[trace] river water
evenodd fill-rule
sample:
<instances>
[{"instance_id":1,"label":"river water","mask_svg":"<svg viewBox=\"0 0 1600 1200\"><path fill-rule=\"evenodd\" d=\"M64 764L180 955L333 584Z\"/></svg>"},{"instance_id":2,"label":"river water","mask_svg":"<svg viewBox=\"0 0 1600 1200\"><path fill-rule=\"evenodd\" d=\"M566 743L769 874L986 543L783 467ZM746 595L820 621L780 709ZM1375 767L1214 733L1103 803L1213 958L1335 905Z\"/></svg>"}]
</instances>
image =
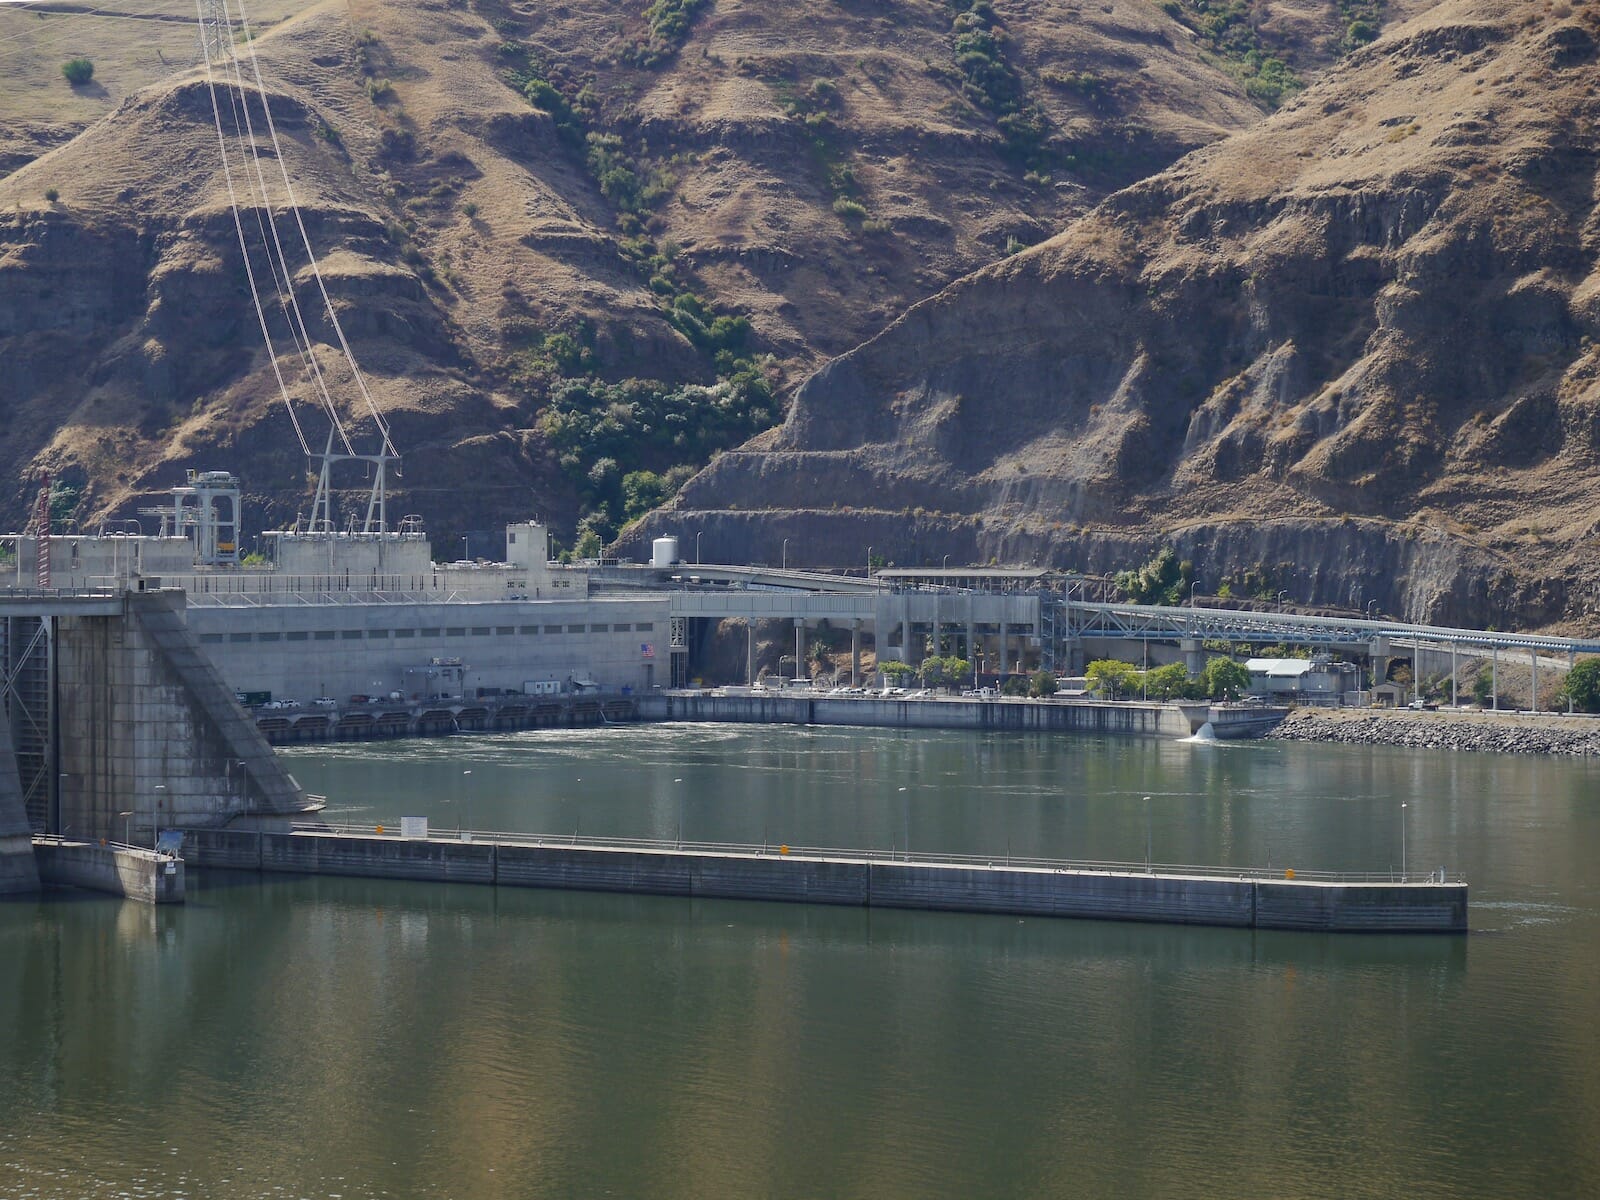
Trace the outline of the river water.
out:
<instances>
[{"instance_id":1,"label":"river water","mask_svg":"<svg viewBox=\"0 0 1600 1200\"><path fill-rule=\"evenodd\" d=\"M288 752L293 772L353 821L428 814L435 826L683 838L1135 860L1355 870L1447 867L1472 881L1469 937L1346 937L196 872L184 908L160 911L90 895L0 904L0 1197L1040 1197L1045 1196L1600 1197L1600 765L1578 761L1299 744L1206 745L1152 740L823 729L660 726L536 732Z\"/></svg>"}]
</instances>

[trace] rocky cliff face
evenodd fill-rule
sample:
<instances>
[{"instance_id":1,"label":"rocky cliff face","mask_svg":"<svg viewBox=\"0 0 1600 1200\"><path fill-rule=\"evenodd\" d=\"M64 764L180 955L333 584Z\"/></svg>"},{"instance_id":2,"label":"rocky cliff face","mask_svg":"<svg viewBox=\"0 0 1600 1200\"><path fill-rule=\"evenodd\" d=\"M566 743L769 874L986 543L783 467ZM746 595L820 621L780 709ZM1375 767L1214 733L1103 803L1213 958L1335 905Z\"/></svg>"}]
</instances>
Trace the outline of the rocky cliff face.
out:
<instances>
[{"instance_id":1,"label":"rocky cliff face","mask_svg":"<svg viewBox=\"0 0 1600 1200\"><path fill-rule=\"evenodd\" d=\"M600 459L621 459L621 470L700 466L709 448L743 440L795 380L957 277L1046 237L1110 192L1262 116L1239 82L1187 28L1144 0L1042 0L1027 4L896 0L874 5L748 0L696 4L276 0L259 11L272 24L256 42L288 166L338 312L407 462L395 508L420 511L443 537L537 511L567 529L586 508L617 524L620 500L589 483ZM81 487L78 521L128 514L192 466L233 468L251 488L251 524L290 519L306 502L304 463L255 328L203 78L153 46L117 58L109 44L136 23L102 22L97 84L3 147L15 170L0 180L0 412L0 525L18 523L38 468ZM620 402L608 388L645 380L668 410L687 394L672 389L734 375L723 351L780 396L694 445L652 435L643 415L611 446L600 426ZM47 48L18 59L32 29L4 12L6 69L20 84L0 105L6 129L25 129L18 105L66 90ZM552 395L577 380L588 388L583 442L552 444L547 418ZM291 350L282 359L315 447L326 434ZM1294 33L1310 64L1328 57L1327 15ZM315 312L309 320L317 361L338 374L336 338ZM345 379L335 394L370 449L370 420ZM274 205L283 203L273 146L258 128L265 164ZM246 231L261 245L260 200L246 199ZM269 302L267 318L286 347L285 315ZM224 120L241 93L223 90Z\"/></svg>"},{"instance_id":2,"label":"rocky cliff face","mask_svg":"<svg viewBox=\"0 0 1600 1200\"><path fill-rule=\"evenodd\" d=\"M1203 591L1255 568L1299 599L1361 607L1374 598L1387 610L1438 621L1554 621L1593 610L1600 581L1594 545L1600 420L1600 295L1595 76L1600 6L1450 0L1357 52L1271 118L1113 196L1044 245L957 282L806 380L782 429L716 462L637 534L705 529L707 557L765 557L787 535L790 562L864 564L867 551L903 563L952 557L1103 570L1132 565L1166 542L1197 563Z\"/></svg>"}]
</instances>

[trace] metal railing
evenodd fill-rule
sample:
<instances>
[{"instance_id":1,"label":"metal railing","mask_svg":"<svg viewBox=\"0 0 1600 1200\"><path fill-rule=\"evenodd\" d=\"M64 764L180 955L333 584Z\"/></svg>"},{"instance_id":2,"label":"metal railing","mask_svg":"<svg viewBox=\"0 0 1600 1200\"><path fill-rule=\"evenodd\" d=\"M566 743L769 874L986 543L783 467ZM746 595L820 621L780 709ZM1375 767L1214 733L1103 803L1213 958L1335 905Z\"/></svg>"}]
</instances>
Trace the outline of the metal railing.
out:
<instances>
[{"instance_id":1,"label":"metal railing","mask_svg":"<svg viewBox=\"0 0 1600 1200\"><path fill-rule=\"evenodd\" d=\"M826 861L898 863L933 867L954 866L969 869L1020 869L1045 872L1075 872L1120 875L1155 875L1226 881L1292 881L1327 884L1466 884L1465 874L1440 869L1429 872L1329 872L1286 867L1229 867L1105 860L1062 859L1012 854L935 854L892 847L888 849L821 847L777 842L753 843L583 835L579 832L539 835L522 832L441 828L430 823L427 840L630 851L670 852L747 857L783 857ZM368 823L341 821L292 823L293 832L407 840L397 820Z\"/></svg>"}]
</instances>

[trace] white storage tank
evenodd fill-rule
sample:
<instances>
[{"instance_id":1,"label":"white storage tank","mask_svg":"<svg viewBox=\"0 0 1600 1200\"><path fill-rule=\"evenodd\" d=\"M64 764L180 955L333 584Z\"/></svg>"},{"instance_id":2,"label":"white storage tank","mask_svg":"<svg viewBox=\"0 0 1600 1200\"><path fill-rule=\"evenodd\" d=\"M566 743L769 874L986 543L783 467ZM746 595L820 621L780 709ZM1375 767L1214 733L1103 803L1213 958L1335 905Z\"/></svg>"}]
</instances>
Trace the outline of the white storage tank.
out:
<instances>
[{"instance_id":1,"label":"white storage tank","mask_svg":"<svg viewBox=\"0 0 1600 1200\"><path fill-rule=\"evenodd\" d=\"M655 568L669 568L679 561L679 539L675 536L664 536L653 539L652 546L651 566Z\"/></svg>"}]
</instances>

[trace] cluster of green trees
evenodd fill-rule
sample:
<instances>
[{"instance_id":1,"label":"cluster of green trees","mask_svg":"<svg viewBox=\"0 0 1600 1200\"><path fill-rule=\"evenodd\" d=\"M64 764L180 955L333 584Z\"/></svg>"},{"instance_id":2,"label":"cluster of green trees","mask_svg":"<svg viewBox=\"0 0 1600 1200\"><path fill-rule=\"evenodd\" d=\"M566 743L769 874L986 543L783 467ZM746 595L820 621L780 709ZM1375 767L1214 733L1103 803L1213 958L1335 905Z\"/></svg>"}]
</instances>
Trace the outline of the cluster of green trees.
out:
<instances>
[{"instance_id":1,"label":"cluster of green trees","mask_svg":"<svg viewBox=\"0 0 1600 1200\"><path fill-rule=\"evenodd\" d=\"M1045 116L1026 94L1021 79L1005 57L1005 33L999 26L990 0L947 0L947 5L955 12L950 36L956 63L963 77L962 93L975 105L992 113L1003 135L1008 152L1021 163L1034 168L1041 167L1048 129Z\"/></svg>"},{"instance_id":2,"label":"cluster of green trees","mask_svg":"<svg viewBox=\"0 0 1600 1200\"><path fill-rule=\"evenodd\" d=\"M1137 569L1121 571L1114 576L1114 586L1124 595L1136 603L1176 605L1186 601L1195 578L1194 564L1188 560L1179 560L1176 553L1169 545L1161 548L1153 558Z\"/></svg>"},{"instance_id":3,"label":"cluster of green trees","mask_svg":"<svg viewBox=\"0 0 1600 1200\"><path fill-rule=\"evenodd\" d=\"M1375 39L1381 30L1385 0L1340 0L1339 8L1344 27L1343 48L1347 51L1357 48Z\"/></svg>"},{"instance_id":4,"label":"cluster of green trees","mask_svg":"<svg viewBox=\"0 0 1600 1200\"><path fill-rule=\"evenodd\" d=\"M611 384L592 376L563 380L552 388L540 424L561 465L578 484L587 509L582 523L609 542L622 524L669 498L712 453L736 444L777 421L777 402L772 382L758 365L746 361L712 385L670 383L632 378Z\"/></svg>"},{"instance_id":5,"label":"cluster of green trees","mask_svg":"<svg viewBox=\"0 0 1600 1200\"><path fill-rule=\"evenodd\" d=\"M562 469L577 486L583 506L575 535L576 553L591 558L628 522L668 499L715 452L737 444L779 420L775 372L769 361L756 359L754 331L746 316L724 313L694 291L678 266L679 251L673 245L658 246L644 231L651 210L670 194L676 180L666 165L641 162L618 134L592 128L600 107L592 89L586 86L569 96L528 48L509 41L499 49L512 63L505 77L533 105L549 115L561 139L577 155L617 215L620 254L638 271L666 318L706 359L712 383L687 383L638 378L607 380L599 376L593 329L583 321L561 330L540 330L527 320L506 322L507 379L526 390ZM657 0L646 11L652 47L680 43L703 0Z\"/></svg>"},{"instance_id":6,"label":"cluster of green trees","mask_svg":"<svg viewBox=\"0 0 1600 1200\"><path fill-rule=\"evenodd\" d=\"M668 60L680 49L686 39L696 17L708 4L710 0L653 0L644 11L647 30L645 38L623 50L623 59L646 69L655 67Z\"/></svg>"},{"instance_id":7,"label":"cluster of green trees","mask_svg":"<svg viewBox=\"0 0 1600 1200\"><path fill-rule=\"evenodd\" d=\"M1243 83L1247 94L1266 108L1275 108L1304 86L1286 62L1268 53L1262 43L1248 0L1162 0L1163 11L1196 33L1224 60Z\"/></svg>"},{"instance_id":8,"label":"cluster of green trees","mask_svg":"<svg viewBox=\"0 0 1600 1200\"><path fill-rule=\"evenodd\" d=\"M1578 662L1571 667L1560 690L1559 698L1562 703L1570 702L1574 710L1586 713L1600 712L1600 658L1589 658Z\"/></svg>"},{"instance_id":9,"label":"cluster of green trees","mask_svg":"<svg viewBox=\"0 0 1600 1200\"><path fill-rule=\"evenodd\" d=\"M1225 657L1212 657L1200 677L1191 676L1182 662L1143 671L1121 660L1098 660L1087 665L1086 675L1092 690L1110 699L1123 699L1135 696L1164 701L1180 699L1232 699L1243 693L1251 683L1249 673L1243 665Z\"/></svg>"}]
</instances>

